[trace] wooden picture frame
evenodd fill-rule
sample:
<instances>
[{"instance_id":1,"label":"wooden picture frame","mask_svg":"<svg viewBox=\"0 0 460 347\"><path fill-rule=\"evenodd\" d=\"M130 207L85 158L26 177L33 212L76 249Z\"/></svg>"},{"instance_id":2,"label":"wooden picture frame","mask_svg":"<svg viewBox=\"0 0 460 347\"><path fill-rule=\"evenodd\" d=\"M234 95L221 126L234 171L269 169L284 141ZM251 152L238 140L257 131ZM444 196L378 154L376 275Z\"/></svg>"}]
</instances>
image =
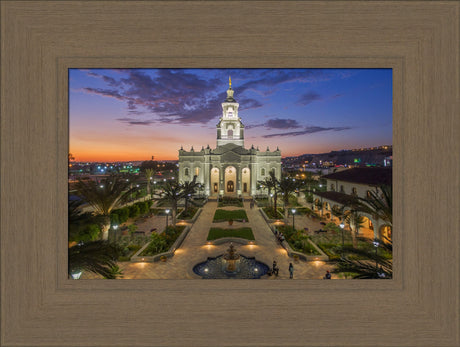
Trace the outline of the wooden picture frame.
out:
<instances>
[{"instance_id":1,"label":"wooden picture frame","mask_svg":"<svg viewBox=\"0 0 460 347\"><path fill-rule=\"evenodd\" d=\"M456 2L389 2L193 1L172 2L156 1L117 2L91 1L2 1L1 160L1 346L460 346L459 323L459 251L460 171L458 162L460 109L459 44L460 3ZM68 147L67 72L70 67L78 68L165 67L382 67L393 68L394 130L394 280L311 281L141 280L99 280L75 281L67 279L67 161Z\"/></svg>"}]
</instances>

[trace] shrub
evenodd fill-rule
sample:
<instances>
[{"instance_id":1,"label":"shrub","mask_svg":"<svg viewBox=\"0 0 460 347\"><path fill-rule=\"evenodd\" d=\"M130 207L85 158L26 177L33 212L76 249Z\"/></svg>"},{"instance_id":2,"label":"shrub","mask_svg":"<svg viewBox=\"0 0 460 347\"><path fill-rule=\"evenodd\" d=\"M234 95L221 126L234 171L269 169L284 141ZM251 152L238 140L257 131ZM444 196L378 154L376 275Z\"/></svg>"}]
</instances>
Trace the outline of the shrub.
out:
<instances>
[{"instance_id":1,"label":"shrub","mask_svg":"<svg viewBox=\"0 0 460 347\"><path fill-rule=\"evenodd\" d=\"M275 214L274 208L270 207L264 207L263 209L269 219L279 219L284 217L280 214L279 209Z\"/></svg>"},{"instance_id":2,"label":"shrub","mask_svg":"<svg viewBox=\"0 0 460 347\"><path fill-rule=\"evenodd\" d=\"M114 212L118 215L119 219L119 223L124 223L128 220L129 216L129 209L126 207L122 208L115 211Z\"/></svg>"},{"instance_id":3,"label":"shrub","mask_svg":"<svg viewBox=\"0 0 460 347\"><path fill-rule=\"evenodd\" d=\"M179 235L181 234L185 227L186 226L178 226L174 227L172 226L168 226L162 234L152 233L150 237L151 241L145 250L140 255L149 256L154 255L160 253L165 252L170 249L170 248L176 240Z\"/></svg>"},{"instance_id":4,"label":"shrub","mask_svg":"<svg viewBox=\"0 0 460 347\"><path fill-rule=\"evenodd\" d=\"M81 233L79 233L79 241L87 242L88 241L94 241L98 239L101 231L99 225L95 224L90 224L83 228Z\"/></svg>"},{"instance_id":5,"label":"shrub","mask_svg":"<svg viewBox=\"0 0 460 347\"><path fill-rule=\"evenodd\" d=\"M111 223L111 225L116 225L120 224L119 219L119 218L118 214L114 213L111 213L110 217Z\"/></svg>"},{"instance_id":6,"label":"shrub","mask_svg":"<svg viewBox=\"0 0 460 347\"><path fill-rule=\"evenodd\" d=\"M147 202L139 202L135 204L139 207L139 214L143 215L148 213L149 211L149 207Z\"/></svg>"},{"instance_id":7,"label":"shrub","mask_svg":"<svg viewBox=\"0 0 460 347\"><path fill-rule=\"evenodd\" d=\"M232 206L243 207L243 203L242 203L241 199L237 198L227 197L223 197L219 202L218 207Z\"/></svg>"},{"instance_id":8,"label":"shrub","mask_svg":"<svg viewBox=\"0 0 460 347\"><path fill-rule=\"evenodd\" d=\"M130 206L129 207L129 216L130 218L134 218L139 215L140 211L139 206L137 205L132 205Z\"/></svg>"},{"instance_id":9,"label":"shrub","mask_svg":"<svg viewBox=\"0 0 460 347\"><path fill-rule=\"evenodd\" d=\"M195 215L198 210L198 208L191 206L190 208L189 206L186 214L185 211L180 215L180 218L185 219L192 219Z\"/></svg>"}]
</instances>

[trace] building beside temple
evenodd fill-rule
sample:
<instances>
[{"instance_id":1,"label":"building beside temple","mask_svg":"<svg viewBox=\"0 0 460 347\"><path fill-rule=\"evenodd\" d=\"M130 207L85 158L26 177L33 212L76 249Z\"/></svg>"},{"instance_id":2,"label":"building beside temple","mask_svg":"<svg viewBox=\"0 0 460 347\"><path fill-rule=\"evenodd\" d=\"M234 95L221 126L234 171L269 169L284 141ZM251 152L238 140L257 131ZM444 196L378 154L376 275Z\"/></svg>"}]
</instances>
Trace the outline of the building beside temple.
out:
<instances>
[{"instance_id":1,"label":"building beside temple","mask_svg":"<svg viewBox=\"0 0 460 347\"><path fill-rule=\"evenodd\" d=\"M332 213L333 207L344 207L344 212L347 213L351 210L354 202L358 198L365 199L371 196L371 191L381 195L380 186L387 186L392 187L392 167L367 167L363 168L353 168L322 176L327 182L327 191L323 192L318 191L313 193L314 200L311 207L314 211L321 204L321 209L327 213ZM374 234L374 238L382 239L383 238L392 239L391 228L387 223L372 215L360 211L363 218L363 227L372 230ZM352 222L351 226L354 230L355 227Z\"/></svg>"},{"instance_id":2,"label":"building beside temple","mask_svg":"<svg viewBox=\"0 0 460 347\"><path fill-rule=\"evenodd\" d=\"M257 192L257 181L269 177L269 172L273 171L278 180L281 176L281 153L278 147L274 152L268 149L261 151L253 146L249 149L244 148L244 125L238 113L239 104L234 98L234 92L231 87L231 79L229 79L229 87L227 91L227 97L222 104L222 115L217 126L217 132L216 136L217 142L215 149L203 146L198 152L192 148L188 152L182 148L179 151L179 182L191 181L196 175L196 182L202 185L207 196L251 196L262 192Z\"/></svg>"}]
</instances>

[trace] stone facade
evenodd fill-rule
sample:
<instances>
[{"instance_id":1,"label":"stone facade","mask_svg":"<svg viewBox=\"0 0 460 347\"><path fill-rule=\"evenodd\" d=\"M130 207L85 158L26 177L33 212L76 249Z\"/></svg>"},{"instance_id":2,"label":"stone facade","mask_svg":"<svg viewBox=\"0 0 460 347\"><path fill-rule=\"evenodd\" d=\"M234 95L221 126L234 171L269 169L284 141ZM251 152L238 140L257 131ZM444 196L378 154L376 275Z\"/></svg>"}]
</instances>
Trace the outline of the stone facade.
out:
<instances>
[{"instance_id":1,"label":"stone facade","mask_svg":"<svg viewBox=\"0 0 460 347\"><path fill-rule=\"evenodd\" d=\"M277 178L281 178L281 153L278 148L274 151L267 150L261 151L253 146L249 149L244 148L244 126L238 114L239 105L233 97L233 92L230 81L227 97L222 104L222 115L217 126L217 147L214 149L202 147L200 151L196 151L192 148L186 152L182 147L179 151L179 182L191 181L196 175L196 181L202 185L207 196L251 196L257 194L257 181L269 177L269 172L274 171Z\"/></svg>"}]
</instances>

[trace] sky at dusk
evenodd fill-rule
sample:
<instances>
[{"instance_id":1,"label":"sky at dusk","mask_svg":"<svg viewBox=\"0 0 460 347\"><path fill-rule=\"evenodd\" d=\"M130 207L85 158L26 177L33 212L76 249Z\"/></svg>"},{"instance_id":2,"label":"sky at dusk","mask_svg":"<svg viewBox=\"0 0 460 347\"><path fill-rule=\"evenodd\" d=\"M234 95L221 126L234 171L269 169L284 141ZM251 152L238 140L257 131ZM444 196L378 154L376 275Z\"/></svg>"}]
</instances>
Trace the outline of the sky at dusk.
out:
<instances>
[{"instance_id":1,"label":"sky at dusk","mask_svg":"<svg viewBox=\"0 0 460 347\"><path fill-rule=\"evenodd\" d=\"M245 147L258 146L262 150L279 148L283 157L304 154L322 153L335 150L392 145L392 69L387 69L69 69L69 99L70 139L69 150L77 161L100 161L104 162L150 160L152 155L158 160L177 160L180 147L188 151L192 145L198 151L202 146L216 148L216 126L222 113L221 103L225 100L228 87L228 77L231 76L235 99L239 104L239 116L245 126Z\"/></svg>"}]
</instances>

